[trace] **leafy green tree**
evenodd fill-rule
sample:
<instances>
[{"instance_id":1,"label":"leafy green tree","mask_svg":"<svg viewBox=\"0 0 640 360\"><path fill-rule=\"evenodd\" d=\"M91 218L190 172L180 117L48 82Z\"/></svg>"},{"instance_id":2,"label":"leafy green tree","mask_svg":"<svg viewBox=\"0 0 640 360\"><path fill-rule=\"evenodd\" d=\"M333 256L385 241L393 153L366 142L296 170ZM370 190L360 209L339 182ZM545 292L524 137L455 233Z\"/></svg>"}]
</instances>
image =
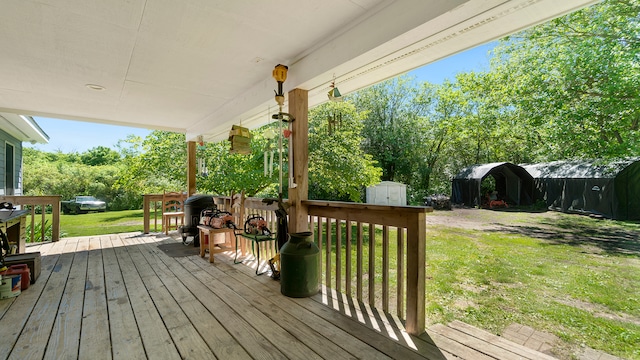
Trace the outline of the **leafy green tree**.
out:
<instances>
[{"instance_id":1,"label":"leafy green tree","mask_svg":"<svg viewBox=\"0 0 640 360\"><path fill-rule=\"evenodd\" d=\"M388 80L357 92L349 97L358 111L364 114L362 134L364 138L362 146L365 152L372 155L382 169L382 180L392 181L409 182L414 165L415 151L414 146L420 142L422 137L418 132L419 128L413 101L417 92L411 79L407 77L401 77Z\"/></svg>"},{"instance_id":2,"label":"leafy green tree","mask_svg":"<svg viewBox=\"0 0 640 360\"><path fill-rule=\"evenodd\" d=\"M120 159L120 154L116 151L104 146L99 146L89 150L85 152L80 155L82 163L86 165L94 166L103 165L111 165L117 163Z\"/></svg>"},{"instance_id":3,"label":"leafy green tree","mask_svg":"<svg viewBox=\"0 0 640 360\"><path fill-rule=\"evenodd\" d=\"M463 93L449 81L445 81L443 84L439 85L426 82L421 85L414 100L420 119L422 139L420 143L421 149L415 153L423 155L415 157L416 164L415 177L413 181L414 203L420 203L425 195L432 193L448 193L450 186L449 180L453 173L447 166L461 158L459 145L464 142L462 134L463 128L461 119L465 116Z\"/></svg>"},{"instance_id":4,"label":"leafy green tree","mask_svg":"<svg viewBox=\"0 0 640 360\"><path fill-rule=\"evenodd\" d=\"M163 131L153 131L144 139L133 136L128 138L119 144L120 148L125 150L122 162L125 170L116 184L116 188L128 191L136 191L141 194L148 193L161 193L165 191L186 191L186 170L187 148L185 134Z\"/></svg>"},{"instance_id":5,"label":"leafy green tree","mask_svg":"<svg viewBox=\"0 0 640 360\"><path fill-rule=\"evenodd\" d=\"M538 140L537 158L546 160L579 157L616 157L640 154L640 134L638 130L640 115L640 31L640 0L609 0L524 31L501 41L492 60L492 72L502 77L501 82L511 90L507 93L514 108L521 113L521 119L529 122Z\"/></svg>"},{"instance_id":6,"label":"leafy green tree","mask_svg":"<svg viewBox=\"0 0 640 360\"><path fill-rule=\"evenodd\" d=\"M374 159L382 169L382 180L402 182L408 185L408 202L415 204L421 203L429 183L432 167L429 163L429 149L432 144L429 133L433 128L424 112L424 104L416 101L419 90L411 78L404 76L383 82L357 92L349 97L358 111L364 114L362 135L364 139L361 146L365 152L372 155Z\"/></svg>"},{"instance_id":7,"label":"leafy green tree","mask_svg":"<svg viewBox=\"0 0 640 360\"><path fill-rule=\"evenodd\" d=\"M310 110L309 115L309 199L352 201L361 202L363 190L368 186L376 184L380 181L381 169L376 167L376 163L371 155L365 153L360 147L363 140L361 134L363 127L362 118L364 114L356 111L355 106L349 102L335 103L329 102Z\"/></svg>"},{"instance_id":8,"label":"leafy green tree","mask_svg":"<svg viewBox=\"0 0 640 360\"><path fill-rule=\"evenodd\" d=\"M230 142L225 140L217 143L207 143L204 149L198 150L197 157L205 161L208 172L206 176L200 174L197 179L198 191L227 195L231 193L244 191L246 196L253 196L265 191L272 196L277 195L276 187L278 170L277 165L277 154L274 159L274 172L265 175L264 168L264 152L268 149L275 149L274 140L269 141L263 137L263 133L268 127L264 127L251 132L251 154L230 154ZM284 185L286 188L286 176Z\"/></svg>"},{"instance_id":9,"label":"leafy green tree","mask_svg":"<svg viewBox=\"0 0 640 360\"><path fill-rule=\"evenodd\" d=\"M133 209L141 208L142 200L141 194L136 191L127 192L123 189L116 188L115 184L124 170L122 164L92 166L79 163L77 157L59 153L48 153L24 147L23 152L24 173L23 180L23 190L26 195L33 196L60 195L64 201L78 195L92 195L105 200L110 210Z\"/></svg>"}]
</instances>

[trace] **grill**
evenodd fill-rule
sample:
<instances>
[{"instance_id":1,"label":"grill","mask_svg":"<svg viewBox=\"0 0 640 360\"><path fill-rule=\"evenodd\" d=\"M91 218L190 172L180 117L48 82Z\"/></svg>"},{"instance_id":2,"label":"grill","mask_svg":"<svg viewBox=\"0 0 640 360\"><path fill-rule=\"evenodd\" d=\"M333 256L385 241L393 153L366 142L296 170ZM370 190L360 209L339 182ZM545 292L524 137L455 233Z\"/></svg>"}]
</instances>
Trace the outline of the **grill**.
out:
<instances>
[{"instance_id":1,"label":"grill","mask_svg":"<svg viewBox=\"0 0 640 360\"><path fill-rule=\"evenodd\" d=\"M195 195L186 199L184 203L185 221L185 225L180 228L180 232L182 236L183 243L187 244L187 237L193 237L193 241L194 247L199 247L199 233L197 227L200 222L200 215L202 211L207 208L216 208L212 195Z\"/></svg>"}]
</instances>

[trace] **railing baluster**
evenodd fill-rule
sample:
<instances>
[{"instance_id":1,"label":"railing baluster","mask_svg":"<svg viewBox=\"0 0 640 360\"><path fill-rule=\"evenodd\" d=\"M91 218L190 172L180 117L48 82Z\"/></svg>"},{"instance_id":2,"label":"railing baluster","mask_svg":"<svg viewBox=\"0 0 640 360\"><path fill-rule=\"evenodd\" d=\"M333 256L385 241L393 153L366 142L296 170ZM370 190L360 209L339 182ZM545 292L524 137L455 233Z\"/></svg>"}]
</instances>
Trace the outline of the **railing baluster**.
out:
<instances>
[{"instance_id":1,"label":"railing baluster","mask_svg":"<svg viewBox=\"0 0 640 360\"><path fill-rule=\"evenodd\" d=\"M342 268L342 233L341 226L342 222L340 219L336 219L335 225L336 227L336 252L335 250L336 258L336 285L335 289L339 292L343 291L342 290L341 284L342 282L341 270Z\"/></svg>"},{"instance_id":2,"label":"railing baluster","mask_svg":"<svg viewBox=\"0 0 640 360\"><path fill-rule=\"evenodd\" d=\"M356 267L356 287L357 299L362 302L363 294L363 283L362 279L363 275L363 230L361 222L357 222L357 232L356 236L357 240Z\"/></svg>"},{"instance_id":3,"label":"railing baluster","mask_svg":"<svg viewBox=\"0 0 640 360\"><path fill-rule=\"evenodd\" d=\"M41 209L41 241L43 242L45 241L46 229L45 223L46 221L46 217L45 219L46 213L46 206L44 205L40 205ZM34 208L35 208L35 206L31 207Z\"/></svg>"},{"instance_id":4,"label":"railing baluster","mask_svg":"<svg viewBox=\"0 0 640 360\"><path fill-rule=\"evenodd\" d=\"M331 222L332 224L331 218L326 218L326 251L325 249L326 256L325 267L326 265L325 274L325 284L329 289L331 286L331 277L332 279L331 273L332 269L331 254Z\"/></svg>"},{"instance_id":5,"label":"railing baluster","mask_svg":"<svg viewBox=\"0 0 640 360\"><path fill-rule=\"evenodd\" d=\"M352 232L351 225L351 221L346 219L346 249L345 253L346 257L345 262L346 266L345 267L345 277L346 281L345 284L346 292L347 296L351 297L352 293L351 284L352 280L351 261L352 256L351 251Z\"/></svg>"},{"instance_id":6,"label":"railing baluster","mask_svg":"<svg viewBox=\"0 0 640 360\"><path fill-rule=\"evenodd\" d=\"M30 208L31 227L31 231L30 242L35 242L35 206L31 205Z\"/></svg>"},{"instance_id":7,"label":"railing baluster","mask_svg":"<svg viewBox=\"0 0 640 360\"><path fill-rule=\"evenodd\" d=\"M318 259L318 280L322 285L322 217L318 216L316 216L316 239L318 242L318 250L320 250L320 259Z\"/></svg>"},{"instance_id":8,"label":"railing baluster","mask_svg":"<svg viewBox=\"0 0 640 360\"><path fill-rule=\"evenodd\" d=\"M316 227L317 225L316 233L317 245L319 249L319 256L320 258L318 262L318 272L319 282L322 283L322 251L323 247L322 234L323 236L322 227L322 218L319 216L316 217L317 221Z\"/></svg>"},{"instance_id":9,"label":"railing baluster","mask_svg":"<svg viewBox=\"0 0 640 360\"><path fill-rule=\"evenodd\" d=\"M404 309L404 268L405 264L404 257L404 228L397 228L397 282L397 314L399 318L403 319L405 314Z\"/></svg>"},{"instance_id":10,"label":"railing baluster","mask_svg":"<svg viewBox=\"0 0 640 360\"><path fill-rule=\"evenodd\" d=\"M369 263L368 286L369 304L375 308L375 245L375 224L369 222Z\"/></svg>"},{"instance_id":11,"label":"railing baluster","mask_svg":"<svg viewBox=\"0 0 640 360\"><path fill-rule=\"evenodd\" d=\"M385 225L383 227L382 252L382 305L383 311L388 312L389 310L389 227Z\"/></svg>"}]
</instances>

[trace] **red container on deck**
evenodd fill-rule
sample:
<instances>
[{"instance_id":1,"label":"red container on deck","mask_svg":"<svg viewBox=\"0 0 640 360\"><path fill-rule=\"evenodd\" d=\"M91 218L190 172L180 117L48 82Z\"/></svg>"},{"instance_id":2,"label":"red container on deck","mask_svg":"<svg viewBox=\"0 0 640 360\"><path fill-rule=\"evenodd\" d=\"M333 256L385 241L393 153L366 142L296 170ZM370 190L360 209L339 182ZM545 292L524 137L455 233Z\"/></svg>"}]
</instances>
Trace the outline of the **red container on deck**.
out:
<instances>
[{"instance_id":1,"label":"red container on deck","mask_svg":"<svg viewBox=\"0 0 640 360\"><path fill-rule=\"evenodd\" d=\"M30 271L29 267L25 264L15 264L17 265L12 265L5 271L0 274L8 276L11 275L16 275L21 274L21 290L25 290L29 287L30 283Z\"/></svg>"}]
</instances>

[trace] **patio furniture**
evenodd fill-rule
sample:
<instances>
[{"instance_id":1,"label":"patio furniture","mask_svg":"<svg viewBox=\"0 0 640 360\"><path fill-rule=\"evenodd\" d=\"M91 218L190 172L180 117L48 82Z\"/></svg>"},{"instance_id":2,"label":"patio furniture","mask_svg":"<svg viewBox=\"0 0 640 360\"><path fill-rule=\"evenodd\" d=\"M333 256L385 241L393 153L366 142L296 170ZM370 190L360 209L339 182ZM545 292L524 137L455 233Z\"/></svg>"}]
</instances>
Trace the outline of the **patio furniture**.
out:
<instances>
[{"instance_id":1,"label":"patio furniture","mask_svg":"<svg viewBox=\"0 0 640 360\"><path fill-rule=\"evenodd\" d=\"M243 262L241 261L237 261L238 241L237 237L239 236L251 241L252 253L256 254L255 248L257 245L257 265L255 271L256 275L262 275L265 271L259 273L260 261L260 248L263 243L267 243L271 241L275 242L277 239L266 227L266 222L262 216L256 215L250 215L244 225L244 232L236 234L236 239L234 265Z\"/></svg>"},{"instance_id":2,"label":"patio furniture","mask_svg":"<svg viewBox=\"0 0 640 360\"><path fill-rule=\"evenodd\" d=\"M171 229L178 229L178 220L180 225L184 225L184 218L185 214L184 209L184 202L186 199L186 194L179 192L167 192L165 191L163 195L162 206L162 227L166 236Z\"/></svg>"},{"instance_id":3,"label":"patio furniture","mask_svg":"<svg viewBox=\"0 0 640 360\"><path fill-rule=\"evenodd\" d=\"M207 248L209 251L209 262L214 264L214 254L228 250L219 245L225 244L231 247L232 245L232 241L237 242L235 235L234 229L230 228L215 228L204 225L198 225L200 244L200 256L204 258ZM237 243L236 245L236 252L237 250Z\"/></svg>"}]
</instances>

